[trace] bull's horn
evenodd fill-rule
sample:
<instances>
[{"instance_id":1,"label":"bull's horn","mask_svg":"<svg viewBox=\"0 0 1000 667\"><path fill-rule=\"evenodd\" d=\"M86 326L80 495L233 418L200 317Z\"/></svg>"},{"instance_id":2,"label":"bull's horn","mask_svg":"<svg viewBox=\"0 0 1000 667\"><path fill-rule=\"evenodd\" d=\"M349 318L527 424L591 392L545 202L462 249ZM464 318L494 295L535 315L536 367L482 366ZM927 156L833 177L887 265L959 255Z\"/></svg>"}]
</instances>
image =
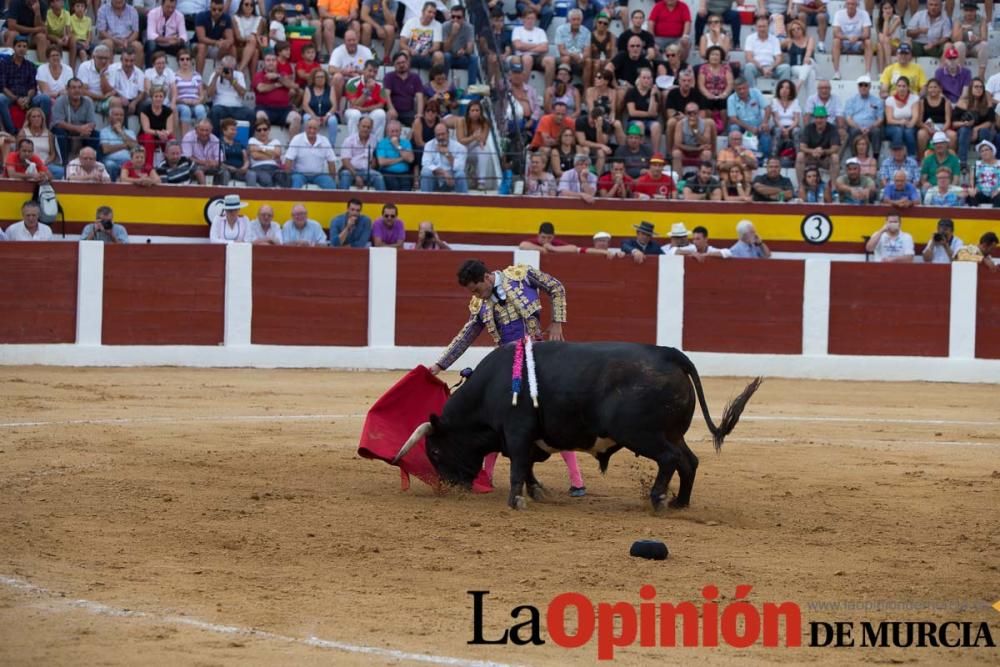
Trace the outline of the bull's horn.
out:
<instances>
[{"instance_id":1,"label":"bull's horn","mask_svg":"<svg viewBox=\"0 0 1000 667\"><path fill-rule=\"evenodd\" d=\"M430 422L424 422L417 427L413 433L402 447L399 452L392 461L392 464L397 464L408 452L413 447L422 439L432 432L432 427Z\"/></svg>"}]
</instances>

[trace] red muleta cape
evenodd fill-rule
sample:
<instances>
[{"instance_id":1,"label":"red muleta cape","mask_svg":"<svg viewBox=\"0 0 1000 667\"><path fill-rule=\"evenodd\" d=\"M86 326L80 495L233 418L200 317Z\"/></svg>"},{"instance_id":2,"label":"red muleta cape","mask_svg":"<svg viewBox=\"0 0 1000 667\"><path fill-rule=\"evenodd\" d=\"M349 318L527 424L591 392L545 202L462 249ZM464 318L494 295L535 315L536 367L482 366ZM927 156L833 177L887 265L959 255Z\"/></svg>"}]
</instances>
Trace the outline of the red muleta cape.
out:
<instances>
[{"instance_id":1,"label":"red muleta cape","mask_svg":"<svg viewBox=\"0 0 1000 667\"><path fill-rule=\"evenodd\" d=\"M358 450L359 455L366 458L382 460L390 464L405 442L419 425L427 421L430 414L440 414L450 394L447 384L435 376L425 367L421 365L410 371L379 398L368 411L361 435ZM425 443L422 439L399 463L402 491L410 487L410 474L416 477L436 490L440 490L441 481L426 454ZM481 471L473 483L473 491L480 493L490 492L493 488L485 472Z\"/></svg>"}]
</instances>

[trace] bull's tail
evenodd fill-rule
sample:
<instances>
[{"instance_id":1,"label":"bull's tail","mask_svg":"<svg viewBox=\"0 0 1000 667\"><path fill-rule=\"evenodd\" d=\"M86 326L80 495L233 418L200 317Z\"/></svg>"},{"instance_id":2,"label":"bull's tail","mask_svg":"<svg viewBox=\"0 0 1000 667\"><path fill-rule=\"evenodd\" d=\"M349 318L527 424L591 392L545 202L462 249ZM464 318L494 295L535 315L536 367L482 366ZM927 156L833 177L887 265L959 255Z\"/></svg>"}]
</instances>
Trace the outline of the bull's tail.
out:
<instances>
[{"instance_id":1,"label":"bull's tail","mask_svg":"<svg viewBox=\"0 0 1000 667\"><path fill-rule=\"evenodd\" d=\"M735 427L742 413L750 399L760 386L763 381L763 377L757 377L749 383L743 391L734 399L729 402L725 408L720 424L716 426L711 417L697 370L689 358L677 349L671 349L675 360L681 368L690 378L694 386L704 419L712 435L716 451L721 450L724 439Z\"/></svg>"}]
</instances>

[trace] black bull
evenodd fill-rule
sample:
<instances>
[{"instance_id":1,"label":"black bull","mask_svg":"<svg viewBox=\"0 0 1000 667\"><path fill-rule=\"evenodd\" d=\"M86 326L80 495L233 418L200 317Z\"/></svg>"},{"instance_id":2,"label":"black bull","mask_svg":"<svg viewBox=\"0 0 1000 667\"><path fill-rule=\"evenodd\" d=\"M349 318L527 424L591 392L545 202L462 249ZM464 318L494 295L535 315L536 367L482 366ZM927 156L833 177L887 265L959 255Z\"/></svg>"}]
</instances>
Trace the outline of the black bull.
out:
<instances>
[{"instance_id":1,"label":"black bull","mask_svg":"<svg viewBox=\"0 0 1000 667\"><path fill-rule=\"evenodd\" d=\"M509 504L513 509L525 506L522 493L525 482L532 498L539 498L543 489L533 474L533 463L546 460L552 451L575 450L594 454L604 472L612 455L623 447L658 464L658 473L650 493L654 509L660 507L675 469L679 474L680 488L670 507L688 506L699 461L683 439L692 421L697 399L717 450L736 424L745 406L762 381L756 377L725 409L721 422L717 427L709 414L698 373L688 357L674 348L626 343L575 343L547 342L534 345L540 407L535 410L529 397L526 369L517 406L512 406L511 383L514 345L503 346L489 354L463 386L447 401L440 417L431 414L430 421L418 427L396 457L397 461L424 436L428 457L444 481L469 487L489 452L504 452L511 460Z\"/></svg>"}]
</instances>

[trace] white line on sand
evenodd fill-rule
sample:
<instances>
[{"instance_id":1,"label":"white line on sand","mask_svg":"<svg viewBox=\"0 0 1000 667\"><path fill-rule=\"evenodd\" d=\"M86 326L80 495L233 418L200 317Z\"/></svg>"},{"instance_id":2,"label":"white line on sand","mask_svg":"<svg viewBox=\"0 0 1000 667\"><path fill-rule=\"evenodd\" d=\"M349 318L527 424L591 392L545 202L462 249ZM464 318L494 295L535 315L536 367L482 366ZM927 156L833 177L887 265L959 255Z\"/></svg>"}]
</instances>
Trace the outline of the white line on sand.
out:
<instances>
[{"instance_id":1,"label":"white line on sand","mask_svg":"<svg viewBox=\"0 0 1000 667\"><path fill-rule=\"evenodd\" d=\"M21 578L0 575L0 585L45 599L50 603L70 608L81 609L89 613L102 616L136 618L174 625L187 626L208 632L296 644L337 651L361 654L389 659L461 667L512 667L504 663L416 653L384 648L353 644L314 637L301 638L283 635L251 628L211 623L189 617L159 614L109 606L101 603L82 599L70 599L31 583Z\"/></svg>"}]
</instances>

